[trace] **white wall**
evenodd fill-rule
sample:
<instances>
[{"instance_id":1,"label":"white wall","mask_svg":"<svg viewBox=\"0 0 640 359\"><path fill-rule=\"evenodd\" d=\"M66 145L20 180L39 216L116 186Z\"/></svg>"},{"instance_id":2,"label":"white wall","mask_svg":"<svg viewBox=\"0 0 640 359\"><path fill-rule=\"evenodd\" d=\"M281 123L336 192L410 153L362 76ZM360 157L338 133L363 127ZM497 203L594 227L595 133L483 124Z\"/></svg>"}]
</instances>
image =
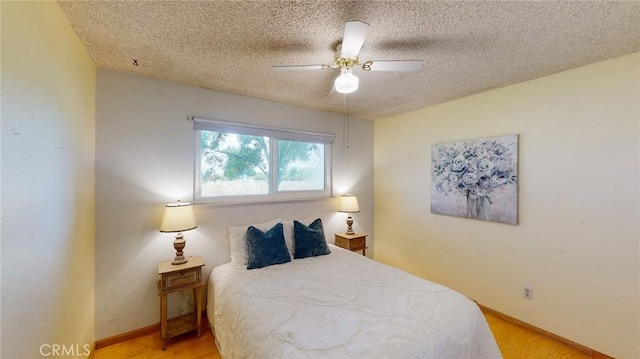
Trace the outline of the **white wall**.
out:
<instances>
[{"instance_id":1,"label":"white wall","mask_svg":"<svg viewBox=\"0 0 640 359\"><path fill-rule=\"evenodd\" d=\"M173 258L172 235L158 232L164 204L179 199L190 202L193 190L193 158L195 138L189 115L317 132L334 133L337 137L333 147L334 167L334 188L337 193L353 192L358 195L361 212L355 215L356 229L373 234L373 122L351 119L350 148L343 147L343 116L122 73L98 69L96 116L96 181L97 203L96 270L96 337L101 339L159 322L159 306L156 288L157 262ZM206 275L215 266L229 261L229 247L226 235L226 226L260 222L278 217L287 218L324 217L329 241L333 241L332 233L345 230L346 214L337 213L338 201L333 199L271 204L225 206L198 205L194 207L198 228L184 233L187 240L186 255L198 255L204 258ZM369 243L373 253L373 235Z\"/></svg>"},{"instance_id":2,"label":"white wall","mask_svg":"<svg viewBox=\"0 0 640 359\"><path fill-rule=\"evenodd\" d=\"M2 323L2 358L39 358L41 345L64 345L80 356L88 354L84 346L94 343L94 255L95 221L94 155L95 145L95 67L56 2L2 2L2 100L2 186L1 190L2 226ZM43 354L51 353L50 347L43 347Z\"/></svg>"},{"instance_id":3,"label":"white wall","mask_svg":"<svg viewBox=\"0 0 640 359\"><path fill-rule=\"evenodd\" d=\"M639 202L640 54L623 57L469 97L375 122L375 207L376 259L397 266L453 288L489 307L604 353L621 358L640 358L640 253ZM430 214L430 146L434 143L519 133L519 225L510 225ZM521 292L524 284L534 287L534 301L523 299Z\"/></svg>"}]
</instances>

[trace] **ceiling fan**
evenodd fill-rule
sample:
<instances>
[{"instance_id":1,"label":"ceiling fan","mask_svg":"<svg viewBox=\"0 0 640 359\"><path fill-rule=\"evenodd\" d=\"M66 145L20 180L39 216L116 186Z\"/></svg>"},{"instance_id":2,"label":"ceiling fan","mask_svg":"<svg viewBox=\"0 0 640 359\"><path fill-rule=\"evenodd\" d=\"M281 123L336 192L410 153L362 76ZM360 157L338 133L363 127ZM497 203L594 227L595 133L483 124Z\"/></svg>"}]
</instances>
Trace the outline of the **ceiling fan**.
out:
<instances>
[{"instance_id":1,"label":"ceiling fan","mask_svg":"<svg viewBox=\"0 0 640 359\"><path fill-rule=\"evenodd\" d=\"M353 73L353 67L360 67L365 71L418 71L422 66L422 60L368 60L361 64L358 56L368 32L370 25L361 21L349 21L345 23L344 33L342 42L338 44L333 65L327 65L323 64L317 65L307 65L273 66L272 68L277 71L298 71L303 70L340 69L340 75L334 80L334 87L337 92L345 94L352 93L358 89L359 79Z\"/></svg>"}]
</instances>

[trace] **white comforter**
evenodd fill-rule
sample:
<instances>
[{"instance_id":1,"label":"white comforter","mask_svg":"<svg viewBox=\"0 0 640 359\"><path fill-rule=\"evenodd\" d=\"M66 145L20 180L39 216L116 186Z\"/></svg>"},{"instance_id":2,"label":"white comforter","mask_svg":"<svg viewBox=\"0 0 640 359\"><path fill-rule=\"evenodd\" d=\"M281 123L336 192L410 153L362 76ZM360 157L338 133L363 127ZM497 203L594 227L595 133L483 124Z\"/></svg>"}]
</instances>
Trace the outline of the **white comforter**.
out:
<instances>
[{"instance_id":1,"label":"white comforter","mask_svg":"<svg viewBox=\"0 0 640 359\"><path fill-rule=\"evenodd\" d=\"M210 323L214 326L219 351L224 359L241 358L433 358L437 359L460 358L480 359L502 357L484 317L475 303L457 292L332 245L331 254L253 270L231 263L215 267L209 279L209 302L207 308Z\"/></svg>"}]
</instances>

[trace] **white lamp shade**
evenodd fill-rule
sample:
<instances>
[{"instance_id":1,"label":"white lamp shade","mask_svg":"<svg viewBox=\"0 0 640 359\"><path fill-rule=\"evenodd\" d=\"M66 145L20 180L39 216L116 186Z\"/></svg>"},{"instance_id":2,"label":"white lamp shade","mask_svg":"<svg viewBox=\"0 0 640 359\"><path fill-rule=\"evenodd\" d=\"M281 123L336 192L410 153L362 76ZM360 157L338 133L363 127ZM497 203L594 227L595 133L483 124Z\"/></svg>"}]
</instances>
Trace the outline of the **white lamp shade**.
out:
<instances>
[{"instance_id":1,"label":"white lamp shade","mask_svg":"<svg viewBox=\"0 0 640 359\"><path fill-rule=\"evenodd\" d=\"M348 194L347 195L343 195L341 198L341 205L339 211L339 212L348 213L355 213L360 212L360 211L356 195Z\"/></svg>"},{"instance_id":2,"label":"white lamp shade","mask_svg":"<svg viewBox=\"0 0 640 359\"><path fill-rule=\"evenodd\" d=\"M348 67L341 68L341 73L335 80L334 84L336 91L340 93L347 94L354 92L358 89L359 80L352 72L352 68Z\"/></svg>"},{"instance_id":3,"label":"white lamp shade","mask_svg":"<svg viewBox=\"0 0 640 359\"><path fill-rule=\"evenodd\" d=\"M178 201L177 203L166 204L165 210L160 229L160 232L180 232L193 229L197 227L192 205L189 203L182 203Z\"/></svg>"}]
</instances>

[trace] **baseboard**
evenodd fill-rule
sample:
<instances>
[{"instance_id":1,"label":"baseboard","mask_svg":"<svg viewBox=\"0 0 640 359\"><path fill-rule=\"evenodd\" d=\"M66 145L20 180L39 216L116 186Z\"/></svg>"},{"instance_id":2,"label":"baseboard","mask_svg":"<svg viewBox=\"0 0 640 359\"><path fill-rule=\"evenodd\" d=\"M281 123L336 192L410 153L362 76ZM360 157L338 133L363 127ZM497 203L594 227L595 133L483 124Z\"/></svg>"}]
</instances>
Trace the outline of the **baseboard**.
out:
<instances>
[{"instance_id":1,"label":"baseboard","mask_svg":"<svg viewBox=\"0 0 640 359\"><path fill-rule=\"evenodd\" d=\"M160 322L128 332L120 334L110 337L99 340L95 342L90 355L88 359L91 359L93 355L93 351L102 348L122 342L141 336L155 332L160 332ZM202 326L207 328L208 322L206 313L205 309L202 314Z\"/></svg>"},{"instance_id":2,"label":"baseboard","mask_svg":"<svg viewBox=\"0 0 640 359\"><path fill-rule=\"evenodd\" d=\"M537 327L487 307L480 304L477 304L483 312L496 316L507 322L514 324L541 335L543 335L584 353L594 359L615 359L615 358L599 352L580 344Z\"/></svg>"},{"instance_id":3,"label":"baseboard","mask_svg":"<svg viewBox=\"0 0 640 359\"><path fill-rule=\"evenodd\" d=\"M160 321L158 323L131 331L96 341L95 344L95 349L98 349L112 345L132 339L141 336L158 331L160 331Z\"/></svg>"},{"instance_id":4,"label":"baseboard","mask_svg":"<svg viewBox=\"0 0 640 359\"><path fill-rule=\"evenodd\" d=\"M91 346L87 359L93 359L95 353L96 347L96 343L94 342Z\"/></svg>"}]
</instances>

